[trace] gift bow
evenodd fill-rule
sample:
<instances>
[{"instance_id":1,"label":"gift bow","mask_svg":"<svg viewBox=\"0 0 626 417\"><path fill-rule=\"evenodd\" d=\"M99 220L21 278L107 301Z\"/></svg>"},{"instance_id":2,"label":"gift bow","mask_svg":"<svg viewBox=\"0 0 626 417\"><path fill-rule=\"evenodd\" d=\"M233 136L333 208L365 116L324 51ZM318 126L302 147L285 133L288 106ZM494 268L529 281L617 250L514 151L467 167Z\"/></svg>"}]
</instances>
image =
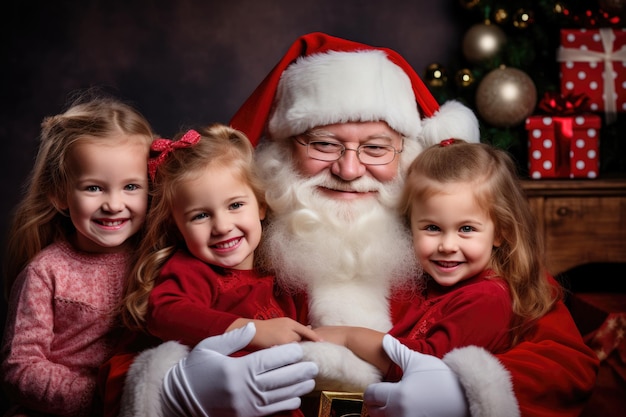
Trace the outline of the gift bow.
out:
<instances>
[{"instance_id":1,"label":"gift bow","mask_svg":"<svg viewBox=\"0 0 626 417\"><path fill-rule=\"evenodd\" d=\"M151 180L154 180L157 168L161 165L169 153L176 149L184 148L188 148L198 143L201 137L201 136L196 130L188 130L178 141L173 141L169 139L160 138L153 141L150 150L156 152L160 152L157 156L148 160L148 170Z\"/></svg>"},{"instance_id":2,"label":"gift bow","mask_svg":"<svg viewBox=\"0 0 626 417\"><path fill-rule=\"evenodd\" d=\"M569 94L565 96L559 94L555 92L545 92L543 97L538 106L540 109L549 114L566 116L583 113L586 108L589 98L584 94L577 95Z\"/></svg>"},{"instance_id":3,"label":"gift bow","mask_svg":"<svg viewBox=\"0 0 626 417\"><path fill-rule=\"evenodd\" d=\"M626 61L626 45L621 48L617 51L613 51L613 46L614 38L612 30L608 28L601 28L599 31L604 51L600 52L583 49L567 48L560 46L557 55L557 62L569 61L580 62L604 62L604 71L603 75L604 81L604 100L606 119L607 123L613 123L616 119L616 112L615 83L612 77L613 73L613 61Z\"/></svg>"}]
</instances>

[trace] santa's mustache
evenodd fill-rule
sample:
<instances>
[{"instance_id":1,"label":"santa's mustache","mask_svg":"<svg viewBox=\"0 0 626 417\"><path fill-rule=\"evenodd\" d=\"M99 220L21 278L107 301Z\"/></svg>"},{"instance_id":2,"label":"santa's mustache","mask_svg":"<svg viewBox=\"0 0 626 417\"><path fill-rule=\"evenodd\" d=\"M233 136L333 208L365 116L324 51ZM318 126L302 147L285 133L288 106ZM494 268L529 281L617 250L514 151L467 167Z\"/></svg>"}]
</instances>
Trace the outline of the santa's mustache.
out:
<instances>
[{"instance_id":1,"label":"santa's mustache","mask_svg":"<svg viewBox=\"0 0 626 417\"><path fill-rule=\"evenodd\" d=\"M388 208L395 207L400 194L401 182L399 178L389 182L383 183L374 178L368 176L364 176L350 181L346 181L333 175L330 170L326 170L310 178L301 178L295 182L299 183L294 186L301 198L308 200L302 194L307 193L309 198L314 198L310 193L316 189L322 188L335 191L362 193L371 193L376 195L376 199L379 203ZM315 198L319 198L331 200L340 205L343 204L349 205L355 203L352 201L345 201L326 196L322 193L316 193Z\"/></svg>"},{"instance_id":2,"label":"santa's mustache","mask_svg":"<svg viewBox=\"0 0 626 417\"><path fill-rule=\"evenodd\" d=\"M346 181L334 176L322 175L313 179L319 180L311 185L325 188L331 190L347 192L357 192L361 193L372 192L379 192L382 187L380 182L368 177L364 177L351 181Z\"/></svg>"}]
</instances>

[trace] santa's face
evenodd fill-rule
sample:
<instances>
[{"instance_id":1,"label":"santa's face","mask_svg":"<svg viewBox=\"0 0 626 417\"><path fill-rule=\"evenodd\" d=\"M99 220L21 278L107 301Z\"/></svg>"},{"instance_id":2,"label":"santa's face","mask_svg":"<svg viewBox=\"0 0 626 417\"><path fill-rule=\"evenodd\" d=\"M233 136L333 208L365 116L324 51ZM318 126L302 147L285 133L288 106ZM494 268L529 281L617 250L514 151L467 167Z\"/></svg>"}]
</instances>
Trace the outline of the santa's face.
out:
<instances>
[{"instance_id":1,"label":"santa's face","mask_svg":"<svg viewBox=\"0 0 626 417\"><path fill-rule=\"evenodd\" d=\"M292 146L294 167L304 177L314 177L326 171L334 180L335 185L321 185L317 190L330 198L349 200L376 197L376 187L368 188L359 188L354 185L360 178L367 178L377 183L388 183L397 177L400 158L392 152L388 153L387 157L394 158L390 163L377 165L371 164L363 164L360 160L366 158L365 153L367 149L362 146L369 146L371 151L383 147L400 152L404 149L401 135L393 130L385 122L355 122L329 125L312 129L305 135L301 135L292 140ZM324 161L311 157L311 149L307 150L306 144L313 140L325 142L331 145L339 144L345 146L345 152L336 161ZM357 154L357 149L361 146L361 158Z\"/></svg>"},{"instance_id":2,"label":"santa's face","mask_svg":"<svg viewBox=\"0 0 626 417\"><path fill-rule=\"evenodd\" d=\"M418 145L413 140L394 161L386 165L367 166L360 163L354 152L346 151L338 161L328 162L314 160L307 155L305 146L291 139L264 142L256 150L259 169L267 183L266 195L271 214L265 230L259 258L263 265L274 272L282 287L307 292L311 301L310 318L314 324L348 324L388 330L389 321L386 303L391 287L398 285L413 285L418 272L413 251L410 232L396 208L403 181L402 169L408 158L417 153ZM381 132L394 133L383 123L356 124L325 126L324 130L332 128L337 137L345 138L347 132L352 132L351 141L345 143L346 148L355 149L371 133L359 134L358 132ZM396 134L394 146L403 144L400 136ZM385 325L374 323L373 317L385 320ZM357 300L353 296L357 290L362 296ZM326 320L323 314L331 314L334 318ZM362 312L360 308L368 309L369 313ZM354 301L346 304L346 297Z\"/></svg>"}]
</instances>

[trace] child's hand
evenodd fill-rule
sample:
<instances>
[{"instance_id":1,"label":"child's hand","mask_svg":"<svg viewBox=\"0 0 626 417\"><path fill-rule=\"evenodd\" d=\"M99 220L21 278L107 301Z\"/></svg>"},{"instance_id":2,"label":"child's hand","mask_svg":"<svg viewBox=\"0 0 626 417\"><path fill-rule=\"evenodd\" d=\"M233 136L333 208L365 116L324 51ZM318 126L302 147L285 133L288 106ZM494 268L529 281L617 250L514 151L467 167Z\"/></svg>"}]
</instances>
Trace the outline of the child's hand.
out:
<instances>
[{"instance_id":1,"label":"child's hand","mask_svg":"<svg viewBox=\"0 0 626 417\"><path fill-rule=\"evenodd\" d=\"M315 328L315 332L319 337L322 341L331 343L347 347L349 333L352 327L342 326L323 326L321 327Z\"/></svg>"},{"instance_id":2,"label":"child's hand","mask_svg":"<svg viewBox=\"0 0 626 417\"><path fill-rule=\"evenodd\" d=\"M327 342L346 347L359 357L364 360L375 366L383 373L387 371L391 363L389 358L383 349L382 344L382 340L385 334L375 330L361 327L345 326L324 326L313 329L323 342Z\"/></svg>"},{"instance_id":3,"label":"child's hand","mask_svg":"<svg viewBox=\"0 0 626 417\"><path fill-rule=\"evenodd\" d=\"M255 349L267 348L272 346L295 342L299 342L303 340L320 341L320 337L309 327L301 324L296 321L285 317L266 320L253 320L257 329L256 334L250 345Z\"/></svg>"}]
</instances>

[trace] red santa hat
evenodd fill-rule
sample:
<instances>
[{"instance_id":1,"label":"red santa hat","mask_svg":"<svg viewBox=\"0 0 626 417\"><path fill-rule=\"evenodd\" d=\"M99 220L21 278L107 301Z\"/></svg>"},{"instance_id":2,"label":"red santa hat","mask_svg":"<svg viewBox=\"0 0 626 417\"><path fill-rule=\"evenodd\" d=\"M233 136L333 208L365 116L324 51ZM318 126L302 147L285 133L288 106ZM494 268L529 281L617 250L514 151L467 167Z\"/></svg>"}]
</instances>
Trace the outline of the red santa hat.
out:
<instances>
[{"instance_id":1,"label":"red santa hat","mask_svg":"<svg viewBox=\"0 0 626 417\"><path fill-rule=\"evenodd\" d=\"M273 139L281 139L300 134L313 127L352 121L384 121L393 129L408 138L418 138L425 146L452 137L474 142L479 140L478 120L470 109L456 101L449 101L440 107L421 79L403 57L393 50L371 46L319 33L311 33L297 39L284 56L232 118L231 125L246 134L255 146L266 133Z\"/></svg>"}]
</instances>

